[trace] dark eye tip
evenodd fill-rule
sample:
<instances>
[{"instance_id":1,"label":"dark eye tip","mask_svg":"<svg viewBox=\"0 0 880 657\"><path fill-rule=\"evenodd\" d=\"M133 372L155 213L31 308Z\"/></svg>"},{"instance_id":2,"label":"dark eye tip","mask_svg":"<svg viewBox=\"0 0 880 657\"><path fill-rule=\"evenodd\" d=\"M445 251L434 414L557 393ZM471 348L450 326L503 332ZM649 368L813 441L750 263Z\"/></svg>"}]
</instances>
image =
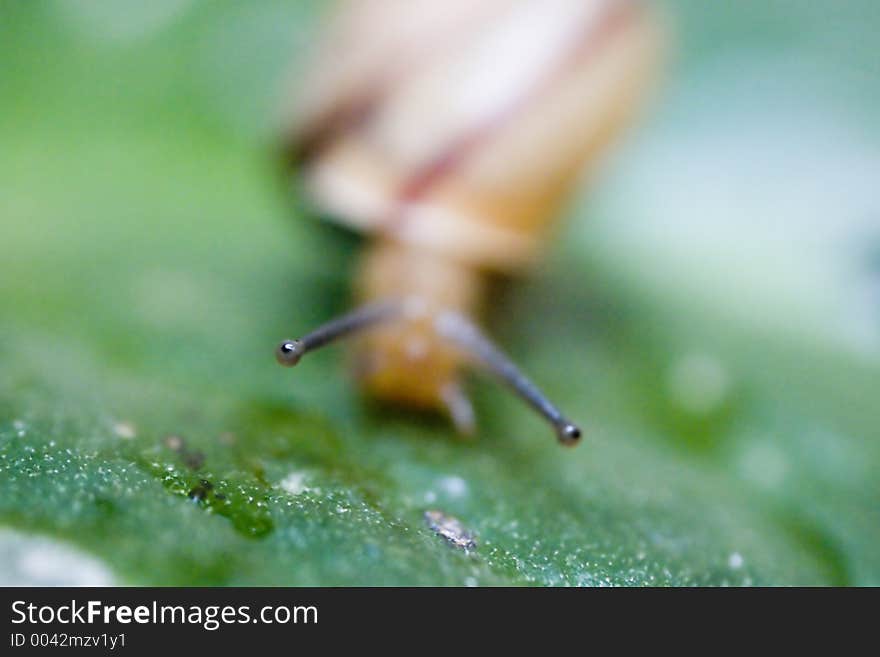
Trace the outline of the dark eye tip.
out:
<instances>
[{"instance_id":1,"label":"dark eye tip","mask_svg":"<svg viewBox=\"0 0 880 657\"><path fill-rule=\"evenodd\" d=\"M297 364L305 352L304 344L297 340L284 340L277 347L275 353L277 362L283 366L291 367Z\"/></svg>"},{"instance_id":2,"label":"dark eye tip","mask_svg":"<svg viewBox=\"0 0 880 657\"><path fill-rule=\"evenodd\" d=\"M561 443L565 445L572 446L578 443L582 435L580 428L572 423L566 423L557 428L557 432L558 438Z\"/></svg>"}]
</instances>

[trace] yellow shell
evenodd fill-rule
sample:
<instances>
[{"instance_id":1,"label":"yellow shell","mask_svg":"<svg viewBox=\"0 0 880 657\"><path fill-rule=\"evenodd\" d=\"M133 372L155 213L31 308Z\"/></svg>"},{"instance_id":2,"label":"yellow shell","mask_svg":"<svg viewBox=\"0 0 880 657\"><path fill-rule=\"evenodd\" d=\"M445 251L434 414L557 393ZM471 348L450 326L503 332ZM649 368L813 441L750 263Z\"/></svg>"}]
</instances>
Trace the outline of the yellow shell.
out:
<instances>
[{"instance_id":1,"label":"yellow shell","mask_svg":"<svg viewBox=\"0 0 880 657\"><path fill-rule=\"evenodd\" d=\"M534 260L573 183L626 121L651 76L661 39L655 15L641 1L623 0L349 0L338 9L296 98L289 139L300 154L307 191L320 206L341 222L476 268L513 271Z\"/></svg>"}]
</instances>

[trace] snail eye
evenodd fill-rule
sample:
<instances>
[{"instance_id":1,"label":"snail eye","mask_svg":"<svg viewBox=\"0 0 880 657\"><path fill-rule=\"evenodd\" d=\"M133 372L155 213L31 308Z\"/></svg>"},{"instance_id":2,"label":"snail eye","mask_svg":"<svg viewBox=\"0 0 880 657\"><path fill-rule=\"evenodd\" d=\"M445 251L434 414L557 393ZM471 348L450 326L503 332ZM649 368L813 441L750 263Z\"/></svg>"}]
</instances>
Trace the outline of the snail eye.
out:
<instances>
[{"instance_id":1,"label":"snail eye","mask_svg":"<svg viewBox=\"0 0 880 657\"><path fill-rule=\"evenodd\" d=\"M581 430L575 425L571 423L565 423L558 427L557 430L558 437L561 443L568 445L572 445L578 442L581 437Z\"/></svg>"},{"instance_id":2,"label":"snail eye","mask_svg":"<svg viewBox=\"0 0 880 657\"><path fill-rule=\"evenodd\" d=\"M291 367L296 365L306 351L305 346L300 340L285 340L279 344L275 353L277 362L284 366Z\"/></svg>"}]
</instances>

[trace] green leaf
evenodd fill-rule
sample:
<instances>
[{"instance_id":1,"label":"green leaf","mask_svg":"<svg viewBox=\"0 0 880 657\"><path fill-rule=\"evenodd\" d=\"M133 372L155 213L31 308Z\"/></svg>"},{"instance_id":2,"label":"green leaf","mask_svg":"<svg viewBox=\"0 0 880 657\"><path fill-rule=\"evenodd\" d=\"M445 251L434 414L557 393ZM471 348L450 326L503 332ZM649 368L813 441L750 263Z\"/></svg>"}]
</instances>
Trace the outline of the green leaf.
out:
<instances>
[{"instance_id":1,"label":"green leaf","mask_svg":"<svg viewBox=\"0 0 880 657\"><path fill-rule=\"evenodd\" d=\"M748 1L709 16L701 3L681 4L683 59L654 117L605 174L588 223L575 216L546 264L530 280L514 282L492 309L491 331L587 432L573 451L556 445L551 431L495 385L473 378L480 427L476 441L460 440L442 419L413 415L360 400L337 349L316 354L291 372L274 364L273 346L345 309L358 241L295 207L265 140L275 84L313 11L304 3L239 6L170 3L150 19L150 30L117 25L124 16L76 15L76 5L14 4L0 9L4 102L0 105L2 257L0 276L0 523L0 579L27 580L27 555L48 544L59 554L89 555L88 578L138 584L193 585L688 585L880 584L880 489L875 466L880 460L880 358L869 341L851 342L847 328L880 331L878 302L858 317L835 305L831 324L822 310L853 286L877 284L875 259L833 289L787 288L815 263L808 252L780 279L781 246L714 275L693 223L676 223L692 206L706 212L667 170L656 190L644 184L670 152L684 164L714 150L682 139L711 131L718 108L689 101L737 84L708 86L734 46L746 53L821 51L823 31L789 31L821 21L800 3L775 3L768 15ZM844 99L849 123L875 136L878 123L861 96ZM880 234L863 221L841 222L837 237L873 243L876 257ZM758 94L734 119L759 125L768 109ZM867 51L853 46L826 61L830 68L865 61ZM642 234L647 209L628 190L635 181L659 218ZM859 141L865 163L877 165L876 138ZM858 18L843 11L836 23L861 35ZM759 233L745 227L729 239L748 246ZM809 116L813 128L830 122L831 109ZM796 107L806 91L782 92Z\"/></svg>"}]
</instances>

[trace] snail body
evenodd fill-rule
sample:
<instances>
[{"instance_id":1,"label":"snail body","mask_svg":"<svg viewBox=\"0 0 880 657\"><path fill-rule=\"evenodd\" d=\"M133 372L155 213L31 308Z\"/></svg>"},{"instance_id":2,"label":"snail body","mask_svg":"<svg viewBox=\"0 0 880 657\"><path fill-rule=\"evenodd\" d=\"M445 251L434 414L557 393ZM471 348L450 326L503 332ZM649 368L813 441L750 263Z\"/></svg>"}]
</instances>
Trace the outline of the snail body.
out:
<instances>
[{"instance_id":1,"label":"snail body","mask_svg":"<svg viewBox=\"0 0 880 657\"><path fill-rule=\"evenodd\" d=\"M488 273L520 273L539 257L554 222L573 185L628 121L653 70L661 34L652 11L636 0L450 0L348 0L335 15L297 99L287 139L310 197L332 217L372 237L358 269L357 294L366 309L391 301L395 311L374 314L356 329L360 339L357 373L367 391L380 398L423 408L447 408L459 429L471 430L474 417L458 383L462 367L475 363L487 367L553 423L562 442L570 442L573 425L468 321L484 310Z\"/></svg>"}]
</instances>

